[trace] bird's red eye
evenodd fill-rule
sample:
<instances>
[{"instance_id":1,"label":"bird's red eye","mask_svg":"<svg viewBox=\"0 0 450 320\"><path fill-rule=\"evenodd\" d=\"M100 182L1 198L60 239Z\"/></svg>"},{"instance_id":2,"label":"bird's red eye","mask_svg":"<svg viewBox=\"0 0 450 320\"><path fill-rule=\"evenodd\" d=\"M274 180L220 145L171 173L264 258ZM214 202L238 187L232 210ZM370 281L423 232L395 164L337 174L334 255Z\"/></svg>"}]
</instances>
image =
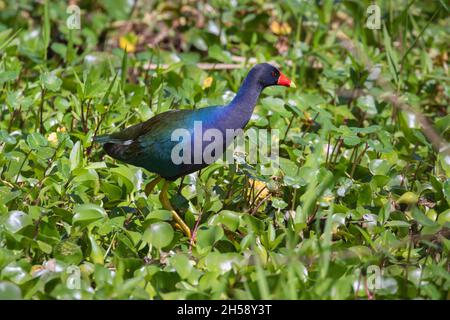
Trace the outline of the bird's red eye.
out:
<instances>
[{"instance_id":1,"label":"bird's red eye","mask_svg":"<svg viewBox=\"0 0 450 320\"><path fill-rule=\"evenodd\" d=\"M272 70L271 74L274 78L275 76L275 72L273 71Z\"/></svg>"}]
</instances>

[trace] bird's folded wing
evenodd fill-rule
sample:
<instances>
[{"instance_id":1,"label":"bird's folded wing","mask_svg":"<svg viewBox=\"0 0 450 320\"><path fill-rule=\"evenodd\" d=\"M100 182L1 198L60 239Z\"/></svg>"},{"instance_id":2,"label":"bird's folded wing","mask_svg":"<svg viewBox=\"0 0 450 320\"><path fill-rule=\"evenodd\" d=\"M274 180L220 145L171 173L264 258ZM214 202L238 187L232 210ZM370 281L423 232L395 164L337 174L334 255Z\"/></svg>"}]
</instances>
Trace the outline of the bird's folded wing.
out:
<instances>
[{"instance_id":1,"label":"bird's folded wing","mask_svg":"<svg viewBox=\"0 0 450 320\"><path fill-rule=\"evenodd\" d=\"M166 117L169 117L175 113L179 112L179 110L172 110L159 114L146 121L129 127L122 130L118 132L107 135L98 136L94 138L95 141L101 143L108 143L128 145L132 143L137 139L142 136L146 134L153 128L158 125L162 122L165 122Z\"/></svg>"}]
</instances>

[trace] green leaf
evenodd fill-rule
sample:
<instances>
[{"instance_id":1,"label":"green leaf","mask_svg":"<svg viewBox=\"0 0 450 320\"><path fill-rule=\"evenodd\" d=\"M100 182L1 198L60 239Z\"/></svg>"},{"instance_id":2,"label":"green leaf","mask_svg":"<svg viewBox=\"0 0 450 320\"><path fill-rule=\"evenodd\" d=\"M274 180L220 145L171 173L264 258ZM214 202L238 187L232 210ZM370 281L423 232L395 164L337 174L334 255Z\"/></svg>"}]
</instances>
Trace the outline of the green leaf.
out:
<instances>
[{"instance_id":1,"label":"green leaf","mask_svg":"<svg viewBox=\"0 0 450 320\"><path fill-rule=\"evenodd\" d=\"M83 155L82 147L80 141L77 141L73 147L70 153L70 170L72 171L77 168L81 167L82 163Z\"/></svg>"},{"instance_id":2,"label":"green leaf","mask_svg":"<svg viewBox=\"0 0 450 320\"><path fill-rule=\"evenodd\" d=\"M369 169L371 173L375 176L376 175L382 175L380 176L386 175L388 174L390 167L388 161L380 159L373 159L375 160L371 160L369 164Z\"/></svg>"},{"instance_id":3,"label":"green leaf","mask_svg":"<svg viewBox=\"0 0 450 320\"><path fill-rule=\"evenodd\" d=\"M437 221L440 225L442 225L450 223L450 209L448 209L446 210L440 214L439 215Z\"/></svg>"},{"instance_id":4,"label":"green leaf","mask_svg":"<svg viewBox=\"0 0 450 320\"><path fill-rule=\"evenodd\" d=\"M20 300L22 299L22 295L21 290L18 286L10 282L6 281L0 281L0 300Z\"/></svg>"},{"instance_id":5,"label":"green leaf","mask_svg":"<svg viewBox=\"0 0 450 320\"><path fill-rule=\"evenodd\" d=\"M19 29L15 31L12 35L9 35L12 30L13 29L9 29L9 30L2 31L0 34L0 53L2 53L3 49L7 48L22 30L23 29Z\"/></svg>"},{"instance_id":6,"label":"green leaf","mask_svg":"<svg viewBox=\"0 0 450 320\"><path fill-rule=\"evenodd\" d=\"M5 224L5 227L11 232L15 233L19 231L25 227L32 224L32 220L30 216L24 212L15 210L10 212Z\"/></svg>"},{"instance_id":7,"label":"green leaf","mask_svg":"<svg viewBox=\"0 0 450 320\"><path fill-rule=\"evenodd\" d=\"M344 139L344 143L348 146L355 146L361 143L361 139L359 137L355 136L344 136L343 141Z\"/></svg>"},{"instance_id":8,"label":"green leaf","mask_svg":"<svg viewBox=\"0 0 450 320\"><path fill-rule=\"evenodd\" d=\"M172 219L172 214L170 211L162 209L158 210L151 211L148 215L147 214L146 220L163 220L168 221Z\"/></svg>"},{"instance_id":9,"label":"green leaf","mask_svg":"<svg viewBox=\"0 0 450 320\"><path fill-rule=\"evenodd\" d=\"M442 193L443 191L444 196L447 201L447 202L450 206L450 179L447 179L443 184Z\"/></svg>"},{"instance_id":10,"label":"green leaf","mask_svg":"<svg viewBox=\"0 0 450 320\"><path fill-rule=\"evenodd\" d=\"M0 74L0 84L16 81L20 73L20 70L13 70L9 71L5 71L1 73ZM8 102L12 101L11 100L11 96L8 95ZM10 102L9 104L11 105Z\"/></svg>"},{"instance_id":11,"label":"green leaf","mask_svg":"<svg viewBox=\"0 0 450 320\"><path fill-rule=\"evenodd\" d=\"M44 253L49 254L52 252L53 248L50 244L44 242L39 240L37 240L37 243L39 247Z\"/></svg>"},{"instance_id":12,"label":"green leaf","mask_svg":"<svg viewBox=\"0 0 450 320\"><path fill-rule=\"evenodd\" d=\"M91 246L91 250L90 257L92 261L93 262L97 264L103 264L104 262L104 258L105 252L103 249L97 242L92 234L88 234L90 235L88 236Z\"/></svg>"},{"instance_id":13,"label":"green leaf","mask_svg":"<svg viewBox=\"0 0 450 320\"><path fill-rule=\"evenodd\" d=\"M142 239L150 245L160 249L167 246L171 243L174 236L174 231L172 227L169 223L165 222L157 222L150 225L145 231Z\"/></svg>"},{"instance_id":14,"label":"green leaf","mask_svg":"<svg viewBox=\"0 0 450 320\"><path fill-rule=\"evenodd\" d=\"M240 220L240 214L236 212L228 210L222 210L218 215L214 215L213 218L216 218L215 221L224 225L230 230L232 231L236 231L239 226Z\"/></svg>"},{"instance_id":15,"label":"green leaf","mask_svg":"<svg viewBox=\"0 0 450 320\"><path fill-rule=\"evenodd\" d=\"M395 227L404 227L409 228L411 224L405 221L398 220L394 220L392 221L388 221L386 224L386 226Z\"/></svg>"},{"instance_id":16,"label":"green leaf","mask_svg":"<svg viewBox=\"0 0 450 320\"><path fill-rule=\"evenodd\" d=\"M3 130L0 130L0 141L6 144L12 144L10 145L16 144L17 141L12 134L11 136L7 131Z\"/></svg>"},{"instance_id":17,"label":"green leaf","mask_svg":"<svg viewBox=\"0 0 450 320\"><path fill-rule=\"evenodd\" d=\"M374 97L370 95L365 95L367 96L362 96L357 99L357 103L358 107L359 107L368 114L371 115L376 115L377 113L377 109L375 103Z\"/></svg>"},{"instance_id":18,"label":"green leaf","mask_svg":"<svg viewBox=\"0 0 450 320\"><path fill-rule=\"evenodd\" d=\"M220 46L216 45L214 45L210 47L208 51L208 54L211 58L221 62L229 63L232 62L231 55L229 52L223 50Z\"/></svg>"},{"instance_id":19,"label":"green leaf","mask_svg":"<svg viewBox=\"0 0 450 320\"><path fill-rule=\"evenodd\" d=\"M95 204L88 203L88 204L75 205L74 210L75 214L73 217L72 223L75 225L80 225L84 227L90 224L99 220L107 218L107 214L103 208Z\"/></svg>"},{"instance_id":20,"label":"green leaf","mask_svg":"<svg viewBox=\"0 0 450 320\"><path fill-rule=\"evenodd\" d=\"M288 205L283 199L279 198L272 198L272 206L277 209L285 209Z\"/></svg>"},{"instance_id":21,"label":"green leaf","mask_svg":"<svg viewBox=\"0 0 450 320\"><path fill-rule=\"evenodd\" d=\"M415 207L412 211L412 217L419 223L424 226L433 227L437 225L434 221L430 220L425 214L423 214L419 208Z\"/></svg>"},{"instance_id":22,"label":"green leaf","mask_svg":"<svg viewBox=\"0 0 450 320\"><path fill-rule=\"evenodd\" d=\"M18 197L22 194L20 191L12 191L8 189L10 188L4 187L0 187L0 204L6 205L4 204L6 204L10 201Z\"/></svg>"},{"instance_id":23,"label":"green leaf","mask_svg":"<svg viewBox=\"0 0 450 320\"><path fill-rule=\"evenodd\" d=\"M41 85L46 89L55 92L59 90L62 83L62 80L55 75L54 73L44 72L41 76Z\"/></svg>"},{"instance_id":24,"label":"green leaf","mask_svg":"<svg viewBox=\"0 0 450 320\"><path fill-rule=\"evenodd\" d=\"M257 234L261 234L264 230L264 223L260 220L250 215L244 215L242 218L245 223L248 230L253 232Z\"/></svg>"},{"instance_id":25,"label":"green leaf","mask_svg":"<svg viewBox=\"0 0 450 320\"><path fill-rule=\"evenodd\" d=\"M450 129L450 115L446 115L446 116L436 120L435 125L436 128L442 136L443 135Z\"/></svg>"},{"instance_id":26,"label":"green leaf","mask_svg":"<svg viewBox=\"0 0 450 320\"><path fill-rule=\"evenodd\" d=\"M408 191L403 194L402 195L397 201L398 204L405 204L410 205L415 204L418 202L419 198L420 197L413 192Z\"/></svg>"},{"instance_id":27,"label":"green leaf","mask_svg":"<svg viewBox=\"0 0 450 320\"><path fill-rule=\"evenodd\" d=\"M393 49L391 44L392 42L385 24L383 27L384 47L385 45L386 54L391 75L395 82L396 84L399 81L398 74L399 71L398 60L396 53Z\"/></svg>"},{"instance_id":28,"label":"green leaf","mask_svg":"<svg viewBox=\"0 0 450 320\"><path fill-rule=\"evenodd\" d=\"M31 149L38 150L39 148L44 147L48 145L48 142L46 138L45 140L45 137L39 133L33 133L27 136L27 143Z\"/></svg>"},{"instance_id":29,"label":"green leaf","mask_svg":"<svg viewBox=\"0 0 450 320\"><path fill-rule=\"evenodd\" d=\"M25 261L21 260L23 261L16 261L12 262L4 267L1 271L1 278L3 279L7 279L15 283L20 285L25 283L30 280L31 276L27 271L28 271L28 265Z\"/></svg>"},{"instance_id":30,"label":"green leaf","mask_svg":"<svg viewBox=\"0 0 450 320\"><path fill-rule=\"evenodd\" d=\"M170 259L170 263L175 269L182 279L184 279L188 278L194 268L187 256L188 255L182 254L178 254L176 255Z\"/></svg>"},{"instance_id":31,"label":"green leaf","mask_svg":"<svg viewBox=\"0 0 450 320\"><path fill-rule=\"evenodd\" d=\"M47 60L47 50L49 46L51 38L51 25L50 20L49 5L48 1L50 0L45 0L44 3L44 9L43 22L42 35L44 47L44 60Z\"/></svg>"},{"instance_id":32,"label":"green leaf","mask_svg":"<svg viewBox=\"0 0 450 320\"><path fill-rule=\"evenodd\" d=\"M276 114L287 117L291 116L291 114L285 107L285 103L283 99L271 97L270 96L261 100L261 103L263 107L274 112Z\"/></svg>"},{"instance_id":33,"label":"green leaf","mask_svg":"<svg viewBox=\"0 0 450 320\"><path fill-rule=\"evenodd\" d=\"M70 240L65 240L55 245L54 250L54 256L55 258L64 262L68 264L78 265L81 261L83 258L83 254L81 248L75 243Z\"/></svg>"},{"instance_id":34,"label":"green leaf","mask_svg":"<svg viewBox=\"0 0 450 320\"><path fill-rule=\"evenodd\" d=\"M113 173L120 178L120 179L126 186L127 191L130 193L134 191L138 191L140 189L142 182L142 172L140 168L134 167L121 165L119 166L111 169L112 174Z\"/></svg>"},{"instance_id":35,"label":"green leaf","mask_svg":"<svg viewBox=\"0 0 450 320\"><path fill-rule=\"evenodd\" d=\"M242 259L240 255L233 253L227 253L211 252L205 258L204 262L209 271L218 272L221 274L224 274L232 269L234 265L238 266Z\"/></svg>"},{"instance_id":36,"label":"green leaf","mask_svg":"<svg viewBox=\"0 0 450 320\"><path fill-rule=\"evenodd\" d=\"M224 233L223 234L223 229L217 226L211 226L209 227L203 226L198 229L197 236L197 247L203 252L210 249L215 243L217 241L223 237Z\"/></svg>"}]
</instances>

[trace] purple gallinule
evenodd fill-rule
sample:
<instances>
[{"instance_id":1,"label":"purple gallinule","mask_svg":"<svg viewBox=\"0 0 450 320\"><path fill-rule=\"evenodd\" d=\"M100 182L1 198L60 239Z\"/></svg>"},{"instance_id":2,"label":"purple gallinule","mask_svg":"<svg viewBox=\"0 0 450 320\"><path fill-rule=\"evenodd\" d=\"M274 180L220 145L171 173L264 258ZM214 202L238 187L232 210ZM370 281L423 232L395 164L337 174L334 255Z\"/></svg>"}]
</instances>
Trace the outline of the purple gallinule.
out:
<instances>
[{"instance_id":1,"label":"purple gallinule","mask_svg":"<svg viewBox=\"0 0 450 320\"><path fill-rule=\"evenodd\" d=\"M151 172L158 174L158 177L147 185L145 193L149 194L156 184L164 177L165 180L160 196L163 207L171 211L175 221L188 237L190 237L190 229L178 215L171 205L167 196L168 182L204 168L210 164L204 161L191 161L187 163L174 163L172 156L172 151L179 141L171 141L172 133L177 129L185 129L192 134L194 133L194 123L201 122L203 132L209 129L217 129L225 136L226 129L243 129L249 121L262 90L267 87L277 85L295 88L295 84L291 81L276 68L269 64L263 63L256 65L251 69L233 100L226 106L214 106L191 110L172 110L159 114L144 122L137 124L115 133L94 137L94 141L101 143L107 154L116 159L146 169ZM191 158L194 159L195 148L192 148ZM206 146L203 142L201 150L202 153ZM227 146L227 141L224 140L224 150ZM218 158L221 154L217 154L214 158Z\"/></svg>"}]
</instances>

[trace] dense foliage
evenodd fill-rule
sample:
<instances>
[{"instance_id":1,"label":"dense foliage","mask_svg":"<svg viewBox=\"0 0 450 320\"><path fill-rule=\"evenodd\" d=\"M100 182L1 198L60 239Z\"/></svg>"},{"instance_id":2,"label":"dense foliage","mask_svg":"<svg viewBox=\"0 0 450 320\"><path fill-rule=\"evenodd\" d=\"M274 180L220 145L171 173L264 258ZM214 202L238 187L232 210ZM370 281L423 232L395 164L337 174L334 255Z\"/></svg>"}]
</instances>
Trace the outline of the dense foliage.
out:
<instances>
[{"instance_id":1,"label":"dense foliage","mask_svg":"<svg viewBox=\"0 0 450 320\"><path fill-rule=\"evenodd\" d=\"M67 1L0 1L0 298L50 299L55 298L82 299L383 299L402 298L449 299L450 290L449 256L450 242L450 153L447 142L450 135L448 49L450 30L449 8L445 1L223 1L75 1L81 9L80 29L69 29L66 22L76 10L67 12ZM161 184L147 197L142 189L155 176L142 169L116 162L91 141L93 136L135 124L169 109L197 108L228 103L253 62L274 62L297 84L297 89L271 88L264 91L248 127L280 129L280 168L271 176L264 175L261 166L247 164L242 154L238 164L227 166L218 163L185 178L179 190L180 179L170 185L171 201L197 236L194 244L172 225L170 212L163 209L158 197ZM381 26L374 29L366 26L373 12L366 9L374 2L379 5Z\"/></svg>"}]
</instances>

